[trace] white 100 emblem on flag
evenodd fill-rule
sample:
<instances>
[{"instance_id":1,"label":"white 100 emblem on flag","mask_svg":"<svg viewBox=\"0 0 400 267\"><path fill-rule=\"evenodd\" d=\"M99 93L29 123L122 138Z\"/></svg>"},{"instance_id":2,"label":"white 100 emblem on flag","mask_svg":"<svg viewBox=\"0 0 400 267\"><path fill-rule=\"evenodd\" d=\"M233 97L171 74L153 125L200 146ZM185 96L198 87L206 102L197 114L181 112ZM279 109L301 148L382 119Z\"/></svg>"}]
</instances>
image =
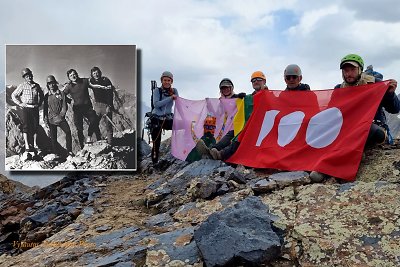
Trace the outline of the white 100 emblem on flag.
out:
<instances>
[{"instance_id":1,"label":"white 100 emblem on flag","mask_svg":"<svg viewBox=\"0 0 400 267\"><path fill-rule=\"evenodd\" d=\"M322 148L329 145L335 141L339 134L343 124L343 117L341 112L338 108L334 107L320 112L315 115L310 119L306 132L306 140L307 144L314 148ZM283 147L289 144L297 135L305 115L302 111L296 111L282 117L278 125L278 138L277 142L279 146ZM262 125L256 144L256 146L260 146L262 142L272 129L274 125L275 119L280 111L276 110L270 110L265 113L264 119Z\"/></svg>"}]
</instances>

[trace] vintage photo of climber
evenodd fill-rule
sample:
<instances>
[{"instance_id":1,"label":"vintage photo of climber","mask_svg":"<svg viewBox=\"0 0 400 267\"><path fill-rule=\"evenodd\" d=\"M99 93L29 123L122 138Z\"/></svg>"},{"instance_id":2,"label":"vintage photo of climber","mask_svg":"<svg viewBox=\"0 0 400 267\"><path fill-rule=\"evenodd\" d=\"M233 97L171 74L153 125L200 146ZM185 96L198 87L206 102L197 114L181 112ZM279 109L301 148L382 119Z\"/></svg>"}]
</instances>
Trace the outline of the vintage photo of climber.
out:
<instances>
[{"instance_id":1,"label":"vintage photo of climber","mask_svg":"<svg viewBox=\"0 0 400 267\"><path fill-rule=\"evenodd\" d=\"M6 45L5 136L5 169L12 171L59 170L114 170L135 171L137 167L136 151L137 145L136 137L137 113L136 105L137 89L136 45Z\"/></svg>"}]
</instances>

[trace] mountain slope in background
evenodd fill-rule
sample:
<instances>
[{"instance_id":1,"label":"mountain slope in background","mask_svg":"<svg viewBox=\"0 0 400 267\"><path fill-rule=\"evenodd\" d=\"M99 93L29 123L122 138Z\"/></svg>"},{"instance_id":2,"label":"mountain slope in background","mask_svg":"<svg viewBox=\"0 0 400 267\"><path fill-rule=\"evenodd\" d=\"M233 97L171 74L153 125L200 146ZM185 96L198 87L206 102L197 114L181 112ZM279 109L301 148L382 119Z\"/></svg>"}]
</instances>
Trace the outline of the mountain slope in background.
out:
<instances>
[{"instance_id":1,"label":"mountain slope in background","mask_svg":"<svg viewBox=\"0 0 400 267\"><path fill-rule=\"evenodd\" d=\"M386 113L386 115L388 123L391 133L394 138L400 138L400 114L392 114ZM400 93L398 96L399 100L400 98Z\"/></svg>"}]
</instances>

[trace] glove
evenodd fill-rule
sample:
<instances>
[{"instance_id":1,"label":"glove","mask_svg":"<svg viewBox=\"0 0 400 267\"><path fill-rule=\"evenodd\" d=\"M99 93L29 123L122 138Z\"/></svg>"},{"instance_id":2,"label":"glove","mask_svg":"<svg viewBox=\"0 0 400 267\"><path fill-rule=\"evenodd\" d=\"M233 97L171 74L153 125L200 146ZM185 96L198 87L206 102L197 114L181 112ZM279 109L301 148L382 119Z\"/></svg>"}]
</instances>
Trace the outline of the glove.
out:
<instances>
[{"instance_id":1,"label":"glove","mask_svg":"<svg viewBox=\"0 0 400 267\"><path fill-rule=\"evenodd\" d=\"M242 93L244 92L238 94L238 98L242 99L245 98L246 94L247 93Z\"/></svg>"}]
</instances>

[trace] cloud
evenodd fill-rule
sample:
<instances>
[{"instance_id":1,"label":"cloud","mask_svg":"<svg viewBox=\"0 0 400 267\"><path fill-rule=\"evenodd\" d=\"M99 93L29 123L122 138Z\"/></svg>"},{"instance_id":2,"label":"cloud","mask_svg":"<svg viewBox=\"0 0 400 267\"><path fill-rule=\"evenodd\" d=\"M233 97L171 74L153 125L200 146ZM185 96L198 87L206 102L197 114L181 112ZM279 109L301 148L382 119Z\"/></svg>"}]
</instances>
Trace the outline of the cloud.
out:
<instances>
[{"instance_id":1,"label":"cloud","mask_svg":"<svg viewBox=\"0 0 400 267\"><path fill-rule=\"evenodd\" d=\"M400 22L400 6L398 0L382 0L378 1L374 0L354 0L350 1L342 1L342 3L345 8L353 11L356 19L372 21L377 21L393 23L396 22Z\"/></svg>"},{"instance_id":2,"label":"cloud","mask_svg":"<svg viewBox=\"0 0 400 267\"><path fill-rule=\"evenodd\" d=\"M299 24L288 29L289 36L290 35L309 35L316 27L320 20L324 19L327 16L333 15L338 13L339 10L337 6L333 5L328 7L320 9L312 10L309 11L304 13L300 20Z\"/></svg>"}]
</instances>

